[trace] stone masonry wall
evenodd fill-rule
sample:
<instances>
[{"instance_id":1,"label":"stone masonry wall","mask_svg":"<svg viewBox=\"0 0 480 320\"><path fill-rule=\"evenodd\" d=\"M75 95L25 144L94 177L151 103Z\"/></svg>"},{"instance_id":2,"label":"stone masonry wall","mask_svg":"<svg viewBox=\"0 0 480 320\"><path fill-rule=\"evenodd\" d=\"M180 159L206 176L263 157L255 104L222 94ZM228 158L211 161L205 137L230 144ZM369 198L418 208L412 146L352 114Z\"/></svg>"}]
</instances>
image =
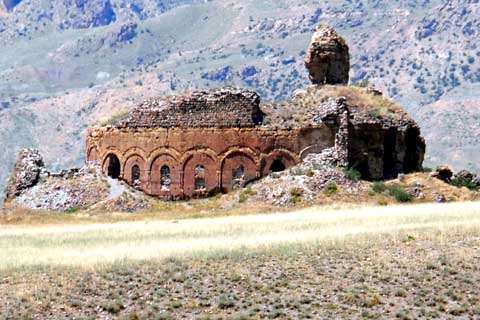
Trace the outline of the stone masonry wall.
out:
<instances>
[{"instance_id":1,"label":"stone masonry wall","mask_svg":"<svg viewBox=\"0 0 480 320\"><path fill-rule=\"evenodd\" d=\"M255 92L243 89L224 88L210 91L194 91L187 95L148 100L133 109L128 119L118 125L122 127L137 128L173 128L177 127L192 128L206 127L229 128L233 128L253 127L263 122L263 114L259 107L260 101L259 95Z\"/></svg>"},{"instance_id":2,"label":"stone masonry wall","mask_svg":"<svg viewBox=\"0 0 480 320\"><path fill-rule=\"evenodd\" d=\"M175 199L204 196L220 191L228 192L250 181L269 174L273 166L280 164L288 168L298 163L311 152L333 147L336 133L324 124L314 128L274 130L263 128L233 128L229 129L211 128L171 128L139 129L106 127L90 129L87 139L87 153L88 161L98 161L106 174L115 172L114 167L118 161L119 177L132 185L136 185L146 193L168 199ZM169 170L168 183L162 171L166 166ZM140 170L140 178L135 172L137 166ZM199 182L204 184L204 188L198 188ZM134 178L139 178L136 184Z\"/></svg>"}]
</instances>

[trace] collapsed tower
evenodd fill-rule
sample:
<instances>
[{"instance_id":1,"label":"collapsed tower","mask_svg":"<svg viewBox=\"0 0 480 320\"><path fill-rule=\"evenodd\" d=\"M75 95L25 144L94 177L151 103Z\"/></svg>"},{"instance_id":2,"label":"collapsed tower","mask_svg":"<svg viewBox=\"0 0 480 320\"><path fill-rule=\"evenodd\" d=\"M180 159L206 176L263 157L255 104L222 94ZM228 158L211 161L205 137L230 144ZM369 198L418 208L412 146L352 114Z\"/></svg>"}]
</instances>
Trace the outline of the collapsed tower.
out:
<instances>
[{"instance_id":1,"label":"collapsed tower","mask_svg":"<svg viewBox=\"0 0 480 320\"><path fill-rule=\"evenodd\" d=\"M305 60L305 64L309 72L309 77L313 84L320 85L329 84L333 85L342 84L348 84L350 67L349 48L344 39L331 27L324 25L320 25L316 30L312 38Z\"/></svg>"}]
</instances>

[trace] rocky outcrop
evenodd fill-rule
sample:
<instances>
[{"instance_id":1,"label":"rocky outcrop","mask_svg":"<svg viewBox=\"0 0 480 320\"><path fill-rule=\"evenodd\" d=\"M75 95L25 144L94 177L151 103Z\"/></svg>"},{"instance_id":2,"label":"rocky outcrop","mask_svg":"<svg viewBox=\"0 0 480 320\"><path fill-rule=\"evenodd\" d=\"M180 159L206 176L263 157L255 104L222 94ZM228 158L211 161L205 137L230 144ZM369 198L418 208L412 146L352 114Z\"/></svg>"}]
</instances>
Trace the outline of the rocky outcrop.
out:
<instances>
[{"instance_id":1,"label":"rocky outcrop","mask_svg":"<svg viewBox=\"0 0 480 320\"><path fill-rule=\"evenodd\" d=\"M187 95L183 96L176 96L149 100L135 107L128 118L120 123L118 127L141 128L169 128L180 127L201 128L216 127L214 128L245 127L254 127L262 122L264 115L260 108L260 96L255 92L243 89L231 88L225 88L208 91L194 91Z\"/></svg>"},{"instance_id":2,"label":"rocky outcrop","mask_svg":"<svg viewBox=\"0 0 480 320\"><path fill-rule=\"evenodd\" d=\"M443 181L447 183L450 183L453 176L453 172L451 168L445 165L441 165L437 167L435 171L431 173L431 177L436 178Z\"/></svg>"},{"instance_id":3,"label":"rocky outcrop","mask_svg":"<svg viewBox=\"0 0 480 320\"><path fill-rule=\"evenodd\" d=\"M35 186L38 182L44 166L43 159L38 150L34 149L23 149L19 154L11 177L8 183L7 190L7 198L12 198L20 195L23 191Z\"/></svg>"},{"instance_id":4,"label":"rocky outcrop","mask_svg":"<svg viewBox=\"0 0 480 320\"><path fill-rule=\"evenodd\" d=\"M320 25L314 34L305 59L305 64L309 72L309 76L312 83L317 85L332 84L347 84L349 80L350 61L349 58L349 49L344 39L338 35L336 31L330 27L325 25Z\"/></svg>"}]
</instances>

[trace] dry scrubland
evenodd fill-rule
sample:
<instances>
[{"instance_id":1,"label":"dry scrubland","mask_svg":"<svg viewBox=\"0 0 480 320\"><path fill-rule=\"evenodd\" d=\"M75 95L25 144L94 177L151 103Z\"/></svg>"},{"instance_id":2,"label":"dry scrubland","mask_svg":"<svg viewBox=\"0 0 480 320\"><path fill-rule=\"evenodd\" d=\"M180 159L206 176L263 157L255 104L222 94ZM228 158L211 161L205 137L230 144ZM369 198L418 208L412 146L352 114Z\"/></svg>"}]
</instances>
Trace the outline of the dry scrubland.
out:
<instances>
[{"instance_id":1,"label":"dry scrubland","mask_svg":"<svg viewBox=\"0 0 480 320\"><path fill-rule=\"evenodd\" d=\"M60 225L50 226L2 226L0 234L0 318L68 318L183 319L338 318L450 318L455 319L480 318L480 254L480 203L454 203L443 205L430 204L335 211L311 209L290 213L165 221L138 221L109 224Z\"/></svg>"}]
</instances>

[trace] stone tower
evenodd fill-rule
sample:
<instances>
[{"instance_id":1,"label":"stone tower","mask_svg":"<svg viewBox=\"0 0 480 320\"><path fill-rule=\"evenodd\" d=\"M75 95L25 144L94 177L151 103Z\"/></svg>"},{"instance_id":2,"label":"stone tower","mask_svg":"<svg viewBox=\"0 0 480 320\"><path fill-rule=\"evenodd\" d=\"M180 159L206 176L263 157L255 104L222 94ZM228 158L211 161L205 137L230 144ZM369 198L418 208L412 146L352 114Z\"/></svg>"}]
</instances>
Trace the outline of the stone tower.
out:
<instances>
[{"instance_id":1,"label":"stone tower","mask_svg":"<svg viewBox=\"0 0 480 320\"><path fill-rule=\"evenodd\" d=\"M349 57L349 48L344 39L331 27L324 25L320 25L314 34L305 59L305 64L309 72L309 77L313 84L321 85L328 84L334 85L339 84L348 84L350 64Z\"/></svg>"}]
</instances>

